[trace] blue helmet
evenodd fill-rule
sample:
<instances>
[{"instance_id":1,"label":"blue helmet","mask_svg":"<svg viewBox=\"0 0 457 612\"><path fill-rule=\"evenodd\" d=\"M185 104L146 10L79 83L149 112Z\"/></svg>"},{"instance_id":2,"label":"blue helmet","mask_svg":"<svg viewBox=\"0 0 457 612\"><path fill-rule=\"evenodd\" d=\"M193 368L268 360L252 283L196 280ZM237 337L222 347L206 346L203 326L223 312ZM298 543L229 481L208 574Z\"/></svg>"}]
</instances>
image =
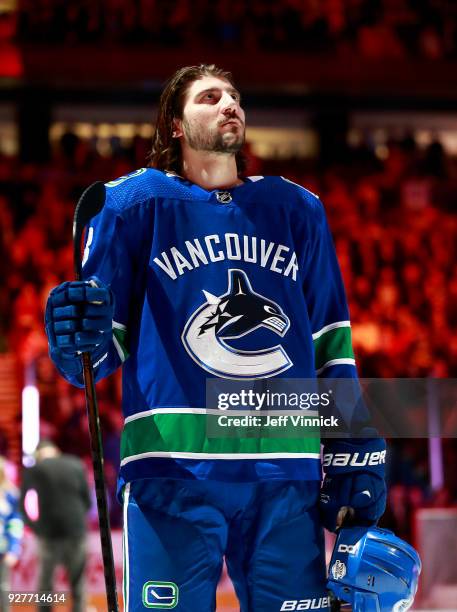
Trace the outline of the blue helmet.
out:
<instances>
[{"instance_id":1,"label":"blue helmet","mask_svg":"<svg viewBox=\"0 0 457 612\"><path fill-rule=\"evenodd\" d=\"M340 601L351 603L353 612L403 612L409 609L414 600L418 585L418 579L421 569L421 562L417 551L407 543L394 535L391 531L375 527L352 527L341 529L337 537L329 568L329 578L327 586Z\"/></svg>"}]
</instances>

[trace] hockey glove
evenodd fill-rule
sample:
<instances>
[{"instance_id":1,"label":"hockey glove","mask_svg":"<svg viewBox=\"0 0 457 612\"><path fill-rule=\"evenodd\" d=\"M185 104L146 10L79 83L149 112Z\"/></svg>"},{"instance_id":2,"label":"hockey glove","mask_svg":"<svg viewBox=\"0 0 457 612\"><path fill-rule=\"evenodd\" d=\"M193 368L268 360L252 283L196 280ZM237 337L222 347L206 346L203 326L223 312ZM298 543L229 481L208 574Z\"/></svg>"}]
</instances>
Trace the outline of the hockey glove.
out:
<instances>
[{"instance_id":1,"label":"hockey glove","mask_svg":"<svg viewBox=\"0 0 457 612\"><path fill-rule=\"evenodd\" d=\"M319 504L322 521L325 528L334 532L343 522L345 513L348 513L352 525L364 525L369 526L375 524L384 512L386 504L385 467L386 446L385 440L381 438L355 439L330 441L324 448L323 468L325 473L325 477L321 491Z\"/></svg>"},{"instance_id":2,"label":"hockey glove","mask_svg":"<svg viewBox=\"0 0 457 612\"><path fill-rule=\"evenodd\" d=\"M88 281L81 281L65 282L53 289L48 298L45 314L46 333L48 337L50 357L62 374L72 377L82 372L82 365L79 356L82 352L89 352L94 360L101 357L107 350L112 337L112 323L114 308L114 297L112 291L95 278Z\"/></svg>"}]
</instances>

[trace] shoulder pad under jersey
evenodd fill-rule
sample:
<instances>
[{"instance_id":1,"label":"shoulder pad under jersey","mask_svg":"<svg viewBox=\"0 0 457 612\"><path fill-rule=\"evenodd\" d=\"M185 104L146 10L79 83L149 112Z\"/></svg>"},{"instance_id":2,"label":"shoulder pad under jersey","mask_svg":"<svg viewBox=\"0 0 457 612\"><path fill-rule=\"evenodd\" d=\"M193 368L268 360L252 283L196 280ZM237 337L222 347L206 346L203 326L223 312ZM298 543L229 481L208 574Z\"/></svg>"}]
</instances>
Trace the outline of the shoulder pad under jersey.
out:
<instances>
[{"instance_id":1,"label":"shoulder pad under jersey","mask_svg":"<svg viewBox=\"0 0 457 612\"><path fill-rule=\"evenodd\" d=\"M176 198L186 200L196 199L194 194L178 181L174 180L173 175L151 168L142 168L133 172L106 183L106 203L113 208L119 209L126 209L136 204L155 198Z\"/></svg>"}]
</instances>

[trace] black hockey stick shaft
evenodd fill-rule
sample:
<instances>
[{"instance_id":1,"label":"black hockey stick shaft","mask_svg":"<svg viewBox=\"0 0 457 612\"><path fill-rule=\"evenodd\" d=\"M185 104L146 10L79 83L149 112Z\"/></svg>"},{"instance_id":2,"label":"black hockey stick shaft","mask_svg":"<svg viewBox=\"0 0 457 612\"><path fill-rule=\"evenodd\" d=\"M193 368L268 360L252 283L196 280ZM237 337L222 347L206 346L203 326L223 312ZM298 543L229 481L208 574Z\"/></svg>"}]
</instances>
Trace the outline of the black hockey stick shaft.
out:
<instances>
[{"instance_id":1,"label":"black hockey stick shaft","mask_svg":"<svg viewBox=\"0 0 457 612\"><path fill-rule=\"evenodd\" d=\"M106 489L104 474L104 466L103 449L92 362L90 353L83 352L82 359L86 404L88 418L91 452L98 514L100 534L108 612L119 612L116 581ZM102 210L105 200L105 185L101 182L96 182L89 186L80 197L75 211L73 225L74 268L76 280L82 280L82 272L81 241L85 226L96 214Z\"/></svg>"}]
</instances>

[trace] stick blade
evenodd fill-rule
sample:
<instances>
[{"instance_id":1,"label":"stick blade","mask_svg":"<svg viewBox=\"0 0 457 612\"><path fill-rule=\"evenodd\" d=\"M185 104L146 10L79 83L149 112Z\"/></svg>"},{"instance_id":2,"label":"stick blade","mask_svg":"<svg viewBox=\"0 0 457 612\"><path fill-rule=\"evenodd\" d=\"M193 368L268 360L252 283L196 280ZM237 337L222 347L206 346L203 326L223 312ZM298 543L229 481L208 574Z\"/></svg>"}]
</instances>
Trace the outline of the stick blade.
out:
<instances>
[{"instance_id":1,"label":"stick blade","mask_svg":"<svg viewBox=\"0 0 457 612\"><path fill-rule=\"evenodd\" d=\"M89 186L83 193L80 198L76 207L74 215L73 232L74 237L77 227L78 226L84 228L87 223L102 210L105 200L106 189L104 183L101 181L97 181Z\"/></svg>"},{"instance_id":2,"label":"stick blade","mask_svg":"<svg viewBox=\"0 0 457 612\"><path fill-rule=\"evenodd\" d=\"M75 209L73 225L74 260L75 272L78 280L81 274L81 240L84 229L91 219L97 215L102 210L105 203L106 189L103 182L97 181L89 186L83 193L80 198Z\"/></svg>"}]
</instances>

